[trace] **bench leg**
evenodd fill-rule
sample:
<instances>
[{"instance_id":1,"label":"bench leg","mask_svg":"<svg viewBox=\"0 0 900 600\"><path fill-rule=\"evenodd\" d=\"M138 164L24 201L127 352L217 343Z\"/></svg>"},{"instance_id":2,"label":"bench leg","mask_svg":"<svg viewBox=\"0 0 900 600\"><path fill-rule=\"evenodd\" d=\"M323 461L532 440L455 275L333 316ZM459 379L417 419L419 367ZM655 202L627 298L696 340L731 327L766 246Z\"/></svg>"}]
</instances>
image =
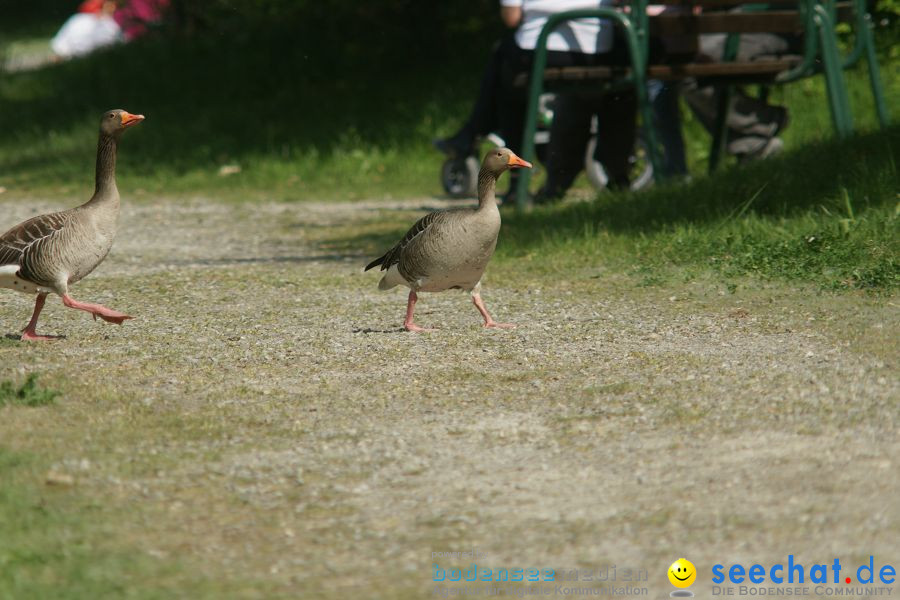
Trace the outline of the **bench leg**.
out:
<instances>
[{"instance_id":1,"label":"bench leg","mask_svg":"<svg viewBox=\"0 0 900 600\"><path fill-rule=\"evenodd\" d=\"M853 127L846 87L843 76L842 65L835 38L833 23L825 7L818 4L815 8L815 19L819 35L829 104L835 129L839 137L846 137L852 134Z\"/></svg>"},{"instance_id":2,"label":"bench leg","mask_svg":"<svg viewBox=\"0 0 900 600\"><path fill-rule=\"evenodd\" d=\"M543 75L547 58L547 51L543 42L536 46L534 53L532 71L528 88L528 98L521 150L521 158L536 165L535 136L537 125L539 100L543 90ZM515 194L517 211L522 212L529 210L532 204L529 192L532 169L521 169L517 180Z\"/></svg>"},{"instance_id":3,"label":"bench leg","mask_svg":"<svg viewBox=\"0 0 900 600\"><path fill-rule=\"evenodd\" d=\"M882 128L886 128L889 124L889 116L883 93L883 89L880 76L880 72L875 50L872 29L871 17L867 12L863 19L863 26L859 27L858 35L863 36L863 42L865 46L866 57L873 97L879 122Z\"/></svg>"}]
</instances>

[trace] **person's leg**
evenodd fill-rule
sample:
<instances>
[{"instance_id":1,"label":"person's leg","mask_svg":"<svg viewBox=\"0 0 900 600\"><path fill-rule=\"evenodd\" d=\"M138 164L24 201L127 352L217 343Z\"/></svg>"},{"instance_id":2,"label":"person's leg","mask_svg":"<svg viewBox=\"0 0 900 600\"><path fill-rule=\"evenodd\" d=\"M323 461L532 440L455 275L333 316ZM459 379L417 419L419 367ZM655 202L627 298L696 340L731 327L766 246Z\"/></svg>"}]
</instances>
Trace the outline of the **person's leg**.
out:
<instances>
[{"instance_id":1,"label":"person's leg","mask_svg":"<svg viewBox=\"0 0 900 600\"><path fill-rule=\"evenodd\" d=\"M557 94L554 106L554 115L550 130L550 137L546 161L547 177L544 185L536 198L536 202L547 202L562 198L583 168L585 151L590 137L591 115L591 102L584 97L574 94Z\"/></svg>"},{"instance_id":2,"label":"person's leg","mask_svg":"<svg viewBox=\"0 0 900 600\"><path fill-rule=\"evenodd\" d=\"M770 105L763 100L749 96L739 90L734 95L726 119L728 129L726 141L728 153L742 157L763 152L773 153L781 146L773 140L788 124L787 108ZM741 35L736 60L746 61L766 55L778 55L791 50L791 39L784 36L765 33ZM700 87L685 87L684 96L689 106L707 130L712 133L716 116L719 90L713 86ZM722 34L709 34L700 36L700 52L713 60L722 60L726 37Z\"/></svg>"},{"instance_id":3,"label":"person's leg","mask_svg":"<svg viewBox=\"0 0 900 600\"><path fill-rule=\"evenodd\" d=\"M726 144L729 154L745 154L749 147L762 147L770 139L775 138L788 124L788 113L785 107L770 105L759 99L750 97L738 89L734 95L726 118L727 132ZM714 85L701 88L694 87L685 87L683 95L688 105L706 130L713 134L719 91ZM754 138L754 141L746 138Z\"/></svg>"},{"instance_id":4,"label":"person's leg","mask_svg":"<svg viewBox=\"0 0 900 600\"><path fill-rule=\"evenodd\" d=\"M520 49L513 40L511 44L501 44L500 51L501 56L497 114L499 125L499 133L509 148L520 155L523 138L523 129L528 97L528 85L526 80L525 85L515 85L516 78L523 73L530 74L533 57L533 51Z\"/></svg>"},{"instance_id":5,"label":"person's leg","mask_svg":"<svg viewBox=\"0 0 900 600\"><path fill-rule=\"evenodd\" d=\"M633 90L624 90L604 94L596 113L598 120L597 143L594 158L602 163L607 173L610 189L623 189L628 187L630 182L630 159L633 153L636 133L637 99Z\"/></svg>"},{"instance_id":6,"label":"person's leg","mask_svg":"<svg viewBox=\"0 0 900 600\"><path fill-rule=\"evenodd\" d=\"M535 199L536 202L549 202L562 198L583 168L585 154L590 137L591 121L593 110L599 100L599 94L558 93L555 100L546 161L547 179ZM549 67L587 66L609 64L609 55L590 55L574 52L549 52L547 63Z\"/></svg>"},{"instance_id":7,"label":"person's leg","mask_svg":"<svg viewBox=\"0 0 900 600\"><path fill-rule=\"evenodd\" d=\"M461 156L468 155L472 150L478 137L487 135L498 127L498 93L501 83L501 66L503 58L503 45L510 43L506 38L494 45L488 62L484 71L476 100L468 118L461 128L452 136L444 139L436 140L435 145L438 149L447 154Z\"/></svg>"},{"instance_id":8,"label":"person's leg","mask_svg":"<svg viewBox=\"0 0 900 600\"><path fill-rule=\"evenodd\" d=\"M688 174L686 162L679 102L679 84L675 82L666 82L658 80L648 80L648 92L654 115L655 125L659 134L659 140L663 147L664 173L665 177L684 176Z\"/></svg>"}]
</instances>

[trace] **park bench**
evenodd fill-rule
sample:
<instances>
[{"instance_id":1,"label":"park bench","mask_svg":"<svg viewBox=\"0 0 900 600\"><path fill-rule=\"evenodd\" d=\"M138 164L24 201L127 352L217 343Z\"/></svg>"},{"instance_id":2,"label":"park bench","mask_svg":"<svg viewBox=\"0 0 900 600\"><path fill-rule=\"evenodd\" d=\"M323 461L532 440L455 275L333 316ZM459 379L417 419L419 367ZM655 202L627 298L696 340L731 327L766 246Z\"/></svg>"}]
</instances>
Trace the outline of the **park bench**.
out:
<instances>
[{"instance_id":1,"label":"park bench","mask_svg":"<svg viewBox=\"0 0 900 600\"><path fill-rule=\"evenodd\" d=\"M880 125L887 126L888 118L875 53L871 20L863 0L798 0L769 5L738 0L661 0L653 3L682 7L679 12L647 16L648 0L629 0L627 7L577 10L550 15L537 40L531 72L520 74L514 84L528 87L528 100L522 149L523 158L534 162L539 99L546 89L586 89L601 90L630 87L635 90L646 143L647 160L651 163L656 181L662 180L661 163L647 91L647 79L668 81L697 78L708 84L722 84L724 88L718 99L718 112L710 154L710 170L714 169L723 150L726 136L726 116L734 84L784 84L819 74L824 76L833 126L839 138L852 134L853 123L843 71L866 57L872 93ZM630 65L626 67L604 66L547 68L547 38L554 29L566 21L585 18L607 18L621 29L628 48ZM740 34L756 32L802 34L804 52L800 55L782 55L747 61L735 61ZM717 62L698 60L699 35L708 33L727 34L724 60ZM681 59L657 64L648 62L653 37L663 40L677 40L677 54ZM839 51L835 26L838 21L850 23L855 33L854 45L845 57ZM530 205L529 188L531 173L524 169L519 178L516 191L517 206L521 211Z\"/></svg>"}]
</instances>

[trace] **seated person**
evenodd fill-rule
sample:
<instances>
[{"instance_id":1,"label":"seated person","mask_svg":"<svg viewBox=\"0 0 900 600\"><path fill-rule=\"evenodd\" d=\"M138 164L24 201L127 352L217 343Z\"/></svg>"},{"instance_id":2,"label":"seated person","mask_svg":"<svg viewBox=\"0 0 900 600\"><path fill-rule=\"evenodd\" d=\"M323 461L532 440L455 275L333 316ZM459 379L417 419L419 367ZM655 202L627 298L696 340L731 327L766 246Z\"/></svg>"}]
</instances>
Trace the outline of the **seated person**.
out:
<instances>
[{"instance_id":1,"label":"seated person","mask_svg":"<svg viewBox=\"0 0 900 600\"><path fill-rule=\"evenodd\" d=\"M145 34L148 30L148 26L161 20L170 0L133 0L116 2L108 0L86 0L79 7L79 12L68 19L51 41L51 48L57 58L67 59L88 54L98 49L118 43L131 41Z\"/></svg>"},{"instance_id":2,"label":"seated person","mask_svg":"<svg viewBox=\"0 0 900 600\"><path fill-rule=\"evenodd\" d=\"M515 87L512 82L518 74L530 71L537 38L549 15L570 10L601 7L611 4L611 0L501 0L501 17L506 26L517 27L515 35L506 37L497 45L484 77L478 99L471 115L462 129L450 138L436 142L438 148L450 154L465 155L471 153L476 137L497 130L512 150L520 152L527 98L527 87ZM633 142L636 107L633 94L606 95L587 105L577 99L558 98L554 127L558 127L560 135L555 138L552 130L548 161L548 172L557 168L561 169L554 183L554 190L565 190L571 183L569 157L576 152L583 155L589 135L591 113L595 111L600 119L600 135L605 135L609 143L600 145L600 157L613 182L627 181L628 160ZM598 19L583 19L562 24L548 39L548 67L603 65L621 62L628 54L614 51L614 24ZM566 119L565 111L570 107L579 113ZM570 139L569 134L579 128L583 128Z\"/></svg>"},{"instance_id":3,"label":"seated person","mask_svg":"<svg viewBox=\"0 0 900 600\"><path fill-rule=\"evenodd\" d=\"M741 161L765 156L778 151L783 145L777 136L787 125L788 119L787 108L770 105L764 101L736 90L731 102L726 120L727 128L726 151ZM762 56L773 56L799 52L800 37L765 33L752 33L740 35L736 61L751 61ZM682 92L687 103L706 129L713 133L717 109L718 94L722 92L718 86L699 87L695 81L682 85ZM716 62L723 59L726 40L726 34L707 34L700 37L700 53Z\"/></svg>"},{"instance_id":4,"label":"seated person","mask_svg":"<svg viewBox=\"0 0 900 600\"><path fill-rule=\"evenodd\" d=\"M718 96L722 90L717 86L700 86L694 78L680 82L648 82L648 89L663 150L663 169L666 176L688 176L677 98L681 94L702 125L713 135L718 108ZM726 116L727 133L725 151L742 162L769 156L783 149L783 143L778 135L788 124L788 113L785 107L770 105L764 100L752 97L737 89L733 97ZM800 52L798 37L764 33L753 33L740 35L736 60L751 61L763 56L773 56ZM720 61L724 58L726 34L705 34L700 37L700 54L709 60Z\"/></svg>"},{"instance_id":5,"label":"seated person","mask_svg":"<svg viewBox=\"0 0 900 600\"><path fill-rule=\"evenodd\" d=\"M121 30L113 17L116 7L116 2L101 0L87 0L79 6L78 12L66 21L51 41L51 48L57 58L66 59L87 54L99 48L121 42L123 38Z\"/></svg>"}]
</instances>

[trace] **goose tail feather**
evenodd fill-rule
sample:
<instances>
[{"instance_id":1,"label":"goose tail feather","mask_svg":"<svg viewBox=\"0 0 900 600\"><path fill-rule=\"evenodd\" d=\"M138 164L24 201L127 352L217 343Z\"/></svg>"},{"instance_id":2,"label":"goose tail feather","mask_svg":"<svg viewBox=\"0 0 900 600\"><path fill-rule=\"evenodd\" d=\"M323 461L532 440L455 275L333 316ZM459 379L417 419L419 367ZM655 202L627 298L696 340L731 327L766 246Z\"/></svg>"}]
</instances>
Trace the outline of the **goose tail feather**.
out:
<instances>
[{"instance_id":1,"label":"goose tail feather","mask_svg":"<svg viewBox=\"0 0 900 600\"><path fill-rule=\"evenodd\" d=\"M370 263L365 267L364 271L367 271L375 267L380 265L384 262L386 255L383 255Z\"/></svg>"}]
</instances>

